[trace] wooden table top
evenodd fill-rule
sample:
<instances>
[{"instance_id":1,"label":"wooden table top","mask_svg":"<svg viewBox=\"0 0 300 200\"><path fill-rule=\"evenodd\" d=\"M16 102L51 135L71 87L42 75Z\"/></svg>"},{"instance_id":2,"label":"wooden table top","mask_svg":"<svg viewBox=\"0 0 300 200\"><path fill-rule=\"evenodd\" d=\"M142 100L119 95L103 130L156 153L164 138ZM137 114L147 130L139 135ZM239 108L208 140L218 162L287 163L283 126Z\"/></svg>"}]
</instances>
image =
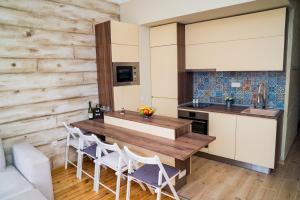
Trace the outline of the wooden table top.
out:
<instances>
[{"instance_id":1,"label":"wooden table top","mask_svg":"<svg viewBox=\"0 0 300 200\"><path fill-rule=\"evenodd\" d=\"M91 132L97 135L101 135L105 136L133 145L165 155L183 161L191 157L191 156L210 143L216 138L214 137L192 133L187 133L186 135L176 138L176 140L166 139L161 137L155 136L145 133L119 127L103 123L103 120L86 120L73 123L71 125L79 128L85 131Z\"/></svg>"},{"instance_id":2,"label":"wooden table top","mask_svg":"<svg viewBox=\"0 0 300 200\"><path fill-rule=\"evenodd\" d=\"M135 112L126 110L125 113L126 114L120 114L120 111L110 112L104 114L107 116L108 116L126 120L142 123L152 125L175 130L179 129L183 127L191 124L191 122L190 120L180 119L169 117L157 115L154 114L151 118L147 119L144 118L139 115L138 112Z\"/></svg>"}]
</instances>

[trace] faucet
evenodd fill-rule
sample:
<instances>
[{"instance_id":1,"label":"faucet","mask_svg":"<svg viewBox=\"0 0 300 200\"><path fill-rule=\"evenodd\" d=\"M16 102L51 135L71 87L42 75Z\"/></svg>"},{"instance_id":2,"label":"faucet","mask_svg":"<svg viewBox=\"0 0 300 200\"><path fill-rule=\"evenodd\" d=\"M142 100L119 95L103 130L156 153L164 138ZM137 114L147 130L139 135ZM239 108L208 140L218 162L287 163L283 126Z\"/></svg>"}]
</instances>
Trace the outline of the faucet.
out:
<instances>
[{"instance_id":1,"label":"faucet","mask_svg":"<svg viewBox=\"0 0 300 200\"><path fill-rule=\"evenodd\" d=\"M258 89L257 96L258 94L257 99L257 104L261 104L260 103L262 104L262 109L265 109L266 107L266 87L265 82L264 84L263 82L259 84Z\"/></svg>"}]
</instances>

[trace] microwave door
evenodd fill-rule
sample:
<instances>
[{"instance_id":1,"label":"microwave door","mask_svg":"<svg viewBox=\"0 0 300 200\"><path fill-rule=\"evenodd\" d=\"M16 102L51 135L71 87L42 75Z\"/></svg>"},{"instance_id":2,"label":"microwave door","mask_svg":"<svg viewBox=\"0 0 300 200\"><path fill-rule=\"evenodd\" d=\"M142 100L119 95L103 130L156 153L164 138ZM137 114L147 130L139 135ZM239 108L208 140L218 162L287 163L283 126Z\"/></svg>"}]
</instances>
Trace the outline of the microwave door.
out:
<instances>
[{"instance_id":1,"label":"microwave door","mask_svg":"<svg viewBox=\"0 0 300 200\"><path fill-rule=\"evenodd\" d=\"M132 66L117 66L116 69L117 82L120 83L125 83L132 82L133 80L133 71Z\"/></svg>"}]
</instances>

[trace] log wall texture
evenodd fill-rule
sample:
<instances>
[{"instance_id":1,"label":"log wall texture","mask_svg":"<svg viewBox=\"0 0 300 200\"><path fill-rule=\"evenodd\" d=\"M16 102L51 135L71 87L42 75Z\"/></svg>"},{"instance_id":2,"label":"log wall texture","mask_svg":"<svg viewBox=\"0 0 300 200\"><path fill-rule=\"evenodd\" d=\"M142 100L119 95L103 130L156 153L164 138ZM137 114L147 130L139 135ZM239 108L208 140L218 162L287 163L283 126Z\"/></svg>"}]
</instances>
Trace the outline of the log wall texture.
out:
<instances>
[{"instance_id":1,"label":"log wall texture","mask_svg":"<svg viewBox=\"0 0 300 200\"><path fill-rule=\"evenodd\" d=\"M25 142L31 143L43 152L50 158L53 168L63 165L65 149L66 135L62 122L72 122L87 119L88 101L92 101L94 105L98 102L98 95L96 70L94 25L110 19L119 20L119 6L104 0L4 0L0 0L0 122L0 136L3 141L7 161L11 164L11 146L16 143Z\"/></svg>"}]
</instances>

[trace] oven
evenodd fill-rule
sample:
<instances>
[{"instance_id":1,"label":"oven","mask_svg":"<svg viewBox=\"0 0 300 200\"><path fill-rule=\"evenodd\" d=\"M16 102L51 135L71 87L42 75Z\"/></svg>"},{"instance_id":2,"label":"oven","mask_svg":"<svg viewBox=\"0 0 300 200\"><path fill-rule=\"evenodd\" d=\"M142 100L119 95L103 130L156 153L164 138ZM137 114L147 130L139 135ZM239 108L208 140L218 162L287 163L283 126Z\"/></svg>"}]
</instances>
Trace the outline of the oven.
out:
<instances>
[{"instance_id":1,"label":"oven","mask_svg":"<svg viewBox=\"0 0 300 200\"><path fill-rule=\"evenodd\" d=\"M192 120L191 127L193 133L199 134L208 135L208 128L209 123L208 118L209 120L209 114L207 113L190 111L188 110L178 110L178 117L182 119L185 119ZM208 146L205 146L205 148L208 148Z\"/></svg>"},{"instance_id":2,"label":"oven","mask_svg":"<svg viewBox=\"0 0 300 200\"><path fill-rule=\"evenodd\" d=\"M134 85L138 85L140 84L139 71L139 63L137 62L114 62L113 65L113 85L115 86Z\"/></svg>"},{"instance_id":3,"label":"oven","mask_svg":"<svg viewBox=\"0 0 300 200\"><path fill-rule=\"evenodd\" d=\"M191 126L192 132L199 134L208 135L208 113L198 112L191 111L185 110L178 110L178 117L184 119L192 120L192 122Z\"/></svg>"}]
</instances>

